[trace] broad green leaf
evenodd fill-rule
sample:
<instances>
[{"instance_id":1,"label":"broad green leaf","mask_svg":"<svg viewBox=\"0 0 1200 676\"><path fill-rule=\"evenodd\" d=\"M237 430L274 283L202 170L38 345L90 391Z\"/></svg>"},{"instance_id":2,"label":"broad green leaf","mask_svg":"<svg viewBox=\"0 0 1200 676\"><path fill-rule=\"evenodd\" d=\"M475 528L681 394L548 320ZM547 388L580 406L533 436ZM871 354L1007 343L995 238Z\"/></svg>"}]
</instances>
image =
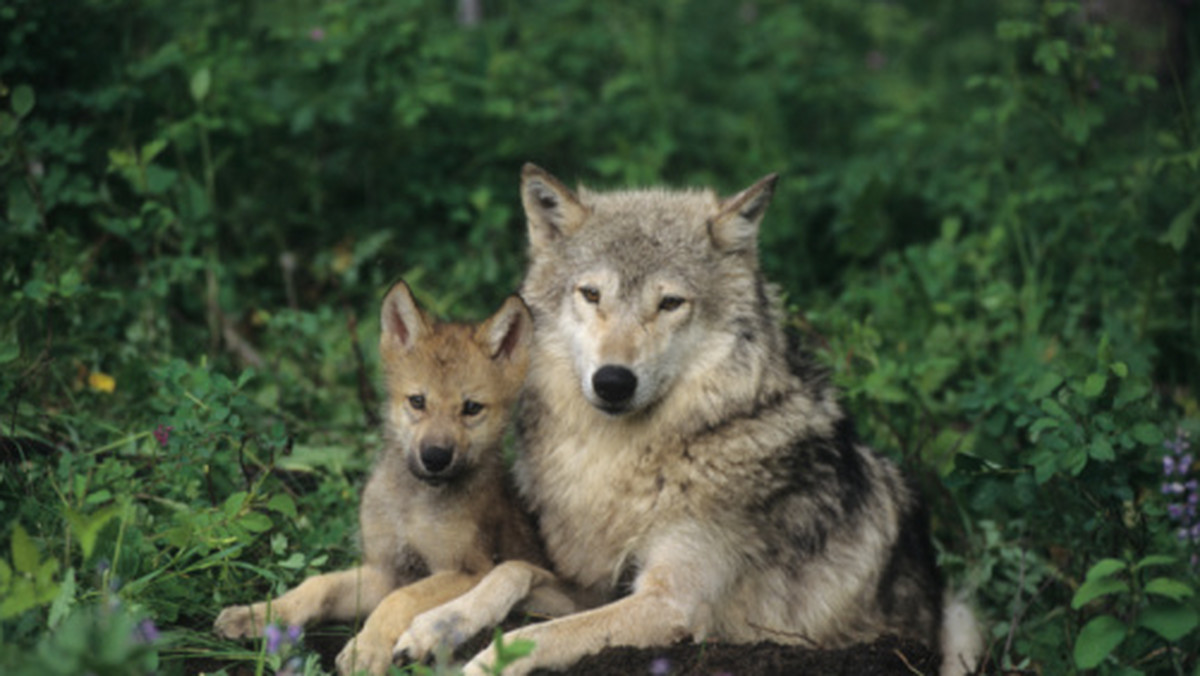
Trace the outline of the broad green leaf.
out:
<instances>
[{"instance_id":1,"label":"broad green leaf","mask_svg":"<svg viewBox=\"0 0 1200 676\"><path fill-rule=\"evenodd\" d=\"M1194 608L1178 604L1151 606L1141 613L1138 619L1139 625L1151 630L1169 641L1176 641L1190 633L1200 624L1200 616Z\"/></svg>"},{"instance_id":2,"label":"broad green leaf","mask_svg":"<svg viewBox=\"0 0 1200 676\"><path fill-rule=\"evenodd\" d=\"M82 548L85 561L91 557L97 537L105 525L121 512L120 505L112 504L97 511L91 515L83 515L68 507L64 508L64 514Z\"/></svg>"},{"instance_id":3,"label":"broad green leaf","mask_svg":"<svg viewBox=\"0 0 1200 676\"><path fill-rule=\"evenodd\" d=\"M1084 582L1077 590L1073 597L1071 604L1072 609L1078 609L1095 599L1117 593L1128 593L1129 585L1123 580L1110 577L1099 577Z\"/></svg>"},{"instance_id":4,"label":"broad green leaf","mask_svg":"<svg viewBox=\"0 0 1200 676\"><path fill-rule=\"evenodd\" d=\"M14 527L11 542L13 564L16 572L32 576L37 572L38 554L35 544L22 526L18 522Z\"/></svg>"},{"instance_id":5,"label":"broad green leaf","mask_svg":"<svg viewBox=\"0 0 1200 676\"><path fill-rule=\"evenodd\" d=\"M1098 436L1092 440L1088 448L1088 453L1091 458L1100 461L1111 461L1115 459L1115 453L1112 445L1106 437Z\"/></svg>"},{"instance_id":6,"label":"broad green leaf","mask_svg":"<svg viewBox=\"0 0 1200 676\"><path fill-rule=\"evenodd\" d=\"M1087 377L1083 385L1081 392L1085 397L1091 398L1095 398L1101 395L1104 391L1107 380L1107 376L1103 373L1093 373Z\"/></svg>"},{"instance_id":7,"label":"broad green leaf","mask_svg":"<svg viewBox=\"0 0 1200 676\"><path fill-rule=\"evenodd\" d=\"M1088 570L1085 576L1085 580L1092 580L1107 577L1126 568L1127 564L1121 560L1113 558L1106 558L1099 561Z\"/></svg>"},{"instance_id":8,"label":"broad green leaf","mask_svg":"<svg viewBox=\"0 0 1200 676\"><path fill-rule=\"evenodd\" d=\"M1037 400L1049 395L1062 384L1063 378L1058 374L1051 371L1043 374L1030 389L1027 396L1032 400Z\"/></svg>"},{"instance_id":9,"label":"broad green leaf","mask_svg":"<svg viewBox=\"0 0 1200 676\"><path fill-rule=\"evenodd\" d=\"M36 99L34 91L29 85L18 85L12 91L11 98L12 110L18 118L24 117L30 113L34 108Z\"/></svg>"},{"instance_id":10,"label":"broad green leaf","mask_svg":"<svg viewBox=\"0 0 1200 676\"><path fill-rule=\"evenodd\" d=\"M1186 244L1191 230L1196 220L1197 213L1200 209L1200 197L1196 197L1189 206L1174 217L1167 230L1159 239L1159 241L1170 246L1177 252L1182 251Z\"/></svg>"},{"instance_id":11,"label":"broad green leaf","mask_svg":"<svg viewBox=\"0 0 1200 676\"><path fill-rule=\"evenodd\" d=\"M1034 422L1029 431L1030 440L1036 443L1041 433L1047 429L1052 429L1060 426L1060 421L1055 418L1049 417L1043 417Z\"/></svg>"},{"instance_id":12,"label":"broad green leaf","mask_svg":"<svg viewBox=\"0 0 1200 676\"><path fill-rule=\"evenodd\" d=\"M1180 581L1171 578L1163 577L1159 577L1154 579L1147 583L1144 589L1147 594L1153 594L1170 598L1177 601L1190 597L1195 593L1192 587Z\"/></svg>"},{"instance_id":13,"label":"broad green leaf","mask_svg":"<svg viewBox=\"0 0 1200 676\"><path fill-rule=\"evenodd\" d=\"M295 504L291 496L285 493L280 493L273 496L268 502L266 506L269 509L278 512L294 519L298 516Z\"/></svg>"},{"instance_id":14,"label":"broad green leaf","mask_svg":"<svg viewBox=\"0 0 1200 676\"><path fill-rule=\"evenodd\" d=\"M1139 570L1143 568L1152 566L1169 565L1176 563L1178 558L1166 555L1148 555L1134 564L1133 570Z\"/></svg>"},{"instance_id":15,"label":"broad green leaf","mask_svg":"<svg viewBox=\"0 0 1200 676\"><path fill-rule=\"evenodd\" d=\"M210 68L204 67L195 72L190 81L190 92L195 102L200 103L204 101L208 94L211 86L212 78Z\"/></svg>"},{"instance_id":16,"label":"broad green leaf","mask_svg":"<svg viewBox=\"0 0 1200 676\"><path fill-rule=\"evenodd\" d=\"M12 361L20 356L20 347L17 336L15 331L4 334L3 338L0 338L0 364L4 364Z\"/></svg>"},{"instance_id":17,"label":"broad green leaf","mask_svg":"<svg viewBox=\"0 0 1200 676\"><path fill-rule=\"evenodd\" d=\"M1102 615L1092 619L1084 626L1076 640L1074 655L1076 665L1082 669L1090 669L1099 665L1124 639L1126 635L1126 627L1120 620L1110 615Z\"/></svg>"},{"instance_id":18,"label":"broad green leaf","mask_svg":"<svg viewBox=\"0 0 1200 676\"><path fill-rule=\"evenodd\" d=\"M1129 372L1128 367L1124 362L1117 361L1119 362L1113 362L1110 366L1111 371L1119 378L1123 379L1127 377Z\"/></svg>"},{"instance_id":19,"label":"broad green leaf","mask_svg":"<svg viewBox=\"0 0 1200 676\"><path fill-rule=\"evenodd\" d=\"M1147 422L1143 422L1134 426L1130 432L1134 439L1146 445L1156 446L1164 440L1161 431L1157 425Z\"/></svg>"},{"instance_id":20,"label":"broad green leaf","mask_svg":"<svg viewBox=\"0 0 1200 676\"><path fill-rule=\"evenodd\" d=\"M241 526L252 532L264 532L270 529L273 525L271 519L265 514L258 512L251 512L242 517L238 522Z\"/></svg>"}]
</instances>

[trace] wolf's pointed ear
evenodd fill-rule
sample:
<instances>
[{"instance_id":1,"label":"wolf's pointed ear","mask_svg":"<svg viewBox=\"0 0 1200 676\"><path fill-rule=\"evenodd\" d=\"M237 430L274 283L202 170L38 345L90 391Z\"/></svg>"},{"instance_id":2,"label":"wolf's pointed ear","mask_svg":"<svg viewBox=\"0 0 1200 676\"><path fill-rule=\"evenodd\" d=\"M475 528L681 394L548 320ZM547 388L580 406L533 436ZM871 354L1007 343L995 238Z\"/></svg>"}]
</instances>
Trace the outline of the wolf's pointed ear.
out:
<instances>
[{"instance_id":1,"label":"wolf's pointed ear","mask_svg":"<svg viewBox=\"0 0 1200 676\"><path fill-rule=\"evenodd\" d=\"M778 174L773 173L766 176L747 189L722 201L719 206L717 214L708 222L708 233L717 250L728 252L747 252L755 250L758 236L758 227L772 198Z\"/></svg>"},{"instance_id":2,"label":"wolf's pointed ear","mask_svg":"<svg viewBox=\"0 0 1200 676\"><path fill-rule=\"evenodd\" d=\"M515 294L510 296L496 313L477 328L475 335L475 340L493 360L518 363L525 363L532 340L533 321L529 309L521 298Z\"/></svg>"},{"instance_id":3,"label":"wolf's pointed ear","mask_svg":"<svg viewBox=\"0 0 1200 676\"><path fill-rule=\"evenodd\" d=\"M429 320L417 304L409 287L403 280L394 285L385 298L382 306L381 319L381 351L397 347L404 351L411 350L416 343L430 328Z\"/></svg>"},{"instance_id":4,"label":"wolf's pointed ear","mask_svg":"<svg viewBox=\"0 0 1200 676\"><path fill-rule=\"evenodd\" d=\"M531 163L526 163L523 167L521 177L521 190L523 206L527 217L531 245L536 249L545 248L560 237L571 234L581 225L587 214L587 210L574 193L546 171Z\"/></svg>"}]
</instances>

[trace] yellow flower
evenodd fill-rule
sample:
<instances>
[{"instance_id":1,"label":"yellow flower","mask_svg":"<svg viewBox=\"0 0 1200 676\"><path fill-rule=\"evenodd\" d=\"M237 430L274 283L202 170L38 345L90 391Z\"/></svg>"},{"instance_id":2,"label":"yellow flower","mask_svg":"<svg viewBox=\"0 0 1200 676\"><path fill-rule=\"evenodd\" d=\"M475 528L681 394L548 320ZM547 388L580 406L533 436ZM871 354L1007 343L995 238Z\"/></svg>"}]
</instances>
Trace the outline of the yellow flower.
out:
<instances>
[{"instance_id":1,"label":"yellow flower","mask_svg":"<svg viewBox=\"0 0 1200 676\"><path fill-rule=\"evenodd\" d=\"M88 379L88 384L90 388L96 391L107 393L111 393L115 390L116 382L112 376L102 372L97 371L89 372Z\"/></svg>"}]
</instances>

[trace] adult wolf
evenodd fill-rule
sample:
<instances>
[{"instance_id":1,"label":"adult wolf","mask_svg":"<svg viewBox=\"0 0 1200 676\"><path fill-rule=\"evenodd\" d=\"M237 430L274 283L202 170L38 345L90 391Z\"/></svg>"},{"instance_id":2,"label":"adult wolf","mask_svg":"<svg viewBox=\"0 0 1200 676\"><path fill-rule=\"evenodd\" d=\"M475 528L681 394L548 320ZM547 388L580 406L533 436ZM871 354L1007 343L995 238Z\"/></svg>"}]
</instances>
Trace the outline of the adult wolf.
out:
<instances>
[{"instance_id":1,"label":"adult wolf","mask_svg":"<svg viewBox=\"0 0 1200 676\"><path fill-rule=\"evenodd\" d=\"M385 408L388 442L364 490L360 511L364 564L358 568L315 576L271 602L225 608L214 622L216 633L232 638L261 634L267 620L300 625L324 619L348 620L370 612L359 635L337 657L338 672L347 674L360 670L383 674L391 663L393 645L415 616L470 589L498 560L535 578L550 576L532 563L543 559L535 533L508 486L501 450L503 434L526 373L532 328L528 311L519 298L512 296L490 319L478 325L436 322L418 307L406 284L399 282L382 303L380 348L390 400Z\"/></svg>"},{"instance_id":2,"label":"adult wolf","mask_svg":"<svg viewBox=\"0 0 1200 676\"><path fill-rule=\"evenodd\" d=\"M572 191L539 167L525 165L522 175L522 198L528 221L531 260L521 291L534 316L534 349L517 423L521 451L514 469L522 496L535 513L554 571L574 585L615 600L599 607L512 632L537 643L532 655L509 668L520 674L537 667L561 668L607 645L660 646L687 636L743 642L767 640L832 648L890 633L942 648L944 674L969 671L979 651L974 618L961 603L946 603L921 501L896 466L860 443L826 376L788 346L775 293L758 268L757 233L777 180L773 174L726 200L707 190ZM468 673L493 661L491 648L472 660Z\"/></svg>"}]
</instances>

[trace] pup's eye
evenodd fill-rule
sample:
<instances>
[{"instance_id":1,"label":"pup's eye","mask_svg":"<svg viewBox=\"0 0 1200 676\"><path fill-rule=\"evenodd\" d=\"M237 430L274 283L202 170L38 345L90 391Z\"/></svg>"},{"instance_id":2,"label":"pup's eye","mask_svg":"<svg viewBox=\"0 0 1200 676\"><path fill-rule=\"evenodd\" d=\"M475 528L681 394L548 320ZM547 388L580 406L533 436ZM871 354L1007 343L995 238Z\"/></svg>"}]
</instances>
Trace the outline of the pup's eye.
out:
<instances>
[{"instance_id":1,"label":"pup's eye","mask_svg":"<svg viewBox=\"0 0 1200 676\"><path fill-rule=\"evenodd\" d=\"M580 293L586 302L590 304L598 304L600 300L600 292L593 287L587 286L578 288Z\"/></svg>"},{"instance_id":2,"label":"pup's eye","mask_svg":"<svg viewBox=\"0 0 1200 676\"><path fill-rule=\"evenodd\" d=\"M426 403L424 395L413 395L408 397L409 405L415 410L420 411L425 409Z\"/></svg>"},{"instance_id":3,"label":"pup's eye","mask_svg":"<svg viewBox=\"0 0 1200 676\"><path fill-rule=\"evenodd\" d=\"M470 417L478 414L483 410L484 405L478 402L471 400L467 400L463 402L462 415Z\"/></svg>"},{"instance_id":4,"label":"pup's eye","mask_svg":"<svg viewBox=\"0 0 1200 676\"><path fill-rule=\"evenodd\" d=\"M677 296L669 295L662 298L658 307L659 311L666 312L670 312L675 310L682 306L685 302L684 298Z\"/></svg>"}]
</instances>

